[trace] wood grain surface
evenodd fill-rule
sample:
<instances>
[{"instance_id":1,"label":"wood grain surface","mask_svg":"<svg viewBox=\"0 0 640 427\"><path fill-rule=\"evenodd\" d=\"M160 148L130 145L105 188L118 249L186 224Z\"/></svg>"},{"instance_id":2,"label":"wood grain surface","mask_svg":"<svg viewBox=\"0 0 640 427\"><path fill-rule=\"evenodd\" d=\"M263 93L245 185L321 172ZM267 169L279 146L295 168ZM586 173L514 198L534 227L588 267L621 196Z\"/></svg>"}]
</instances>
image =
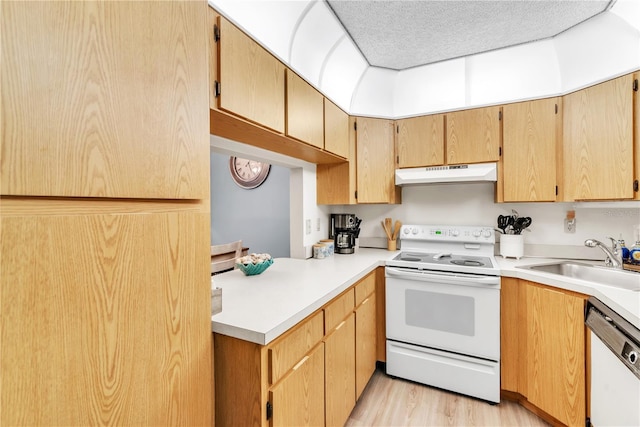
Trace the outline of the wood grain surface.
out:
<instances>
[{"instance_id":1,"label":"wood grain surface","mask_svg":"<svg viewBox=\"0 0 640 427\"><path fill-rule=\"evenodd\" d=\"M355 337L356 349L355 357L356 359L356 400L360 397L375 370L377 357L376 326L376 296L374 292L364 300L356 309L356 339Z\"/></svg>"},{"instance_id":2,"label":"wood grain surface","mask_svg":"<svg viewBox=\"0 0 640 427\"><path fill-rule=\"evenodd\" d=\"M355 404L355 374L356 370L355 361L355 315L353 312L332 331L325 338L325 408L326 426L343 426L348 418Z\"/></svg>"},{"instance_id":3,"label":"wood grain surface","mask_svg":"<svg viewBox=\"0 0 640 427\"><path fill-rule=\"evenodd\" d=\"M317 165L316 169L317 191L317 204L356 204L356 200L355 196L357 181L357 173L356 169L357 165L356 133L354 126L357 118L350 116L348 129L349 139L349 153L347 162L336 164Z\"/></svg>"},{"instance_id":4,"label":"wood grain surface","mask_svg":"<svg viewBox=\"0 0 640 427\"><path fill-rule=\"evenodd\" d=\"M633 100L632 79L634 75L630 74L563 96L563 119L565 200L630 199L634 197L633 190Z\"/></svg>"},{"instance_id":5,"label":"wood grain surface","mask_svg":"<svg viewBox=\"0 0 640 427\"><path fill-rule=\"evenodd\" d=\"M396 121L397 131L397 145L398 159L397 168L403 168L425 166L444 165L444 114L436 114L404 119Z\"/></svg>"},{"instance_id":6,"label":"wood grain surface","mask_svg":"<svg viewBox=\"0 0 640 427\"><path fill-rule=\"evenodd\" d=\"M352 288L347 291L335 299L324 308L325 334L326 334L333 330L349 313L353 311L354 305L354 289Z\"/></svg>"},{"instance_id":7,"label":"wood grain surface","mask_svg":"<svg viewBox=\"0 0 640 427\"><path fill-rule=\"evenodd\" d=\"M549 98L540 100L510 104L503 106L503 156L504 178L503 189L505 202L546 201L556 201L556 121L558 117L556 113L557 98Z\"/></svg>"},{"instance_id":8,"label":"wood grain surface","mask_svg":"<svg viewBox=\"0 0 640 427\"><path fill-rule=\"evenodd\" d=\"M1 425L204 425L210 422L212 386L210 323L210 294L208 274L208 214L170 213L141 215L76 215L3 217L0 223L1 282L0 297L2 332L0 344Z\"/></svg>"},{"instance_id":9,"label":"wood grain surface","mask_svg":"<svg viewBox=\"0 0 640 427\"><path fill-rule=\"evenodd\" d=\"M388 155L395 152L394 133L394 126L391 120L357 117L357 181L358 203L396 203L395 176L395 155Z\"/></svg>"},{"instance_id":10,"label":"wood grain surface","mask_svg":"<svg viewBox=\"0 0 640 427\"><path fill-rule=\"evenodd\" d=\"M634 114L633 118L634 128L633 132L634 138L634 151L635 155L634 162L634 180L637 180L640 184L640 95L639 91L633 91L633 110ZM635 72L633 75L633 79L638 81L640 85L640 72ZM638 191L634 192L636 200L640 200L640 187Z\"/></svg>"},{"instance_id":11,"label":"wood grain surface","mask_svg":"<svg viewBox=\"0 0 640 427\"><path fill-rule=\"evenodd\" d=\"M286 134L289 136L324 150L324 96L290 69L286 69Z\"/></svg>"},{"instance_id":12,"label":"wood grain surface","mask_svg":"<svg viewBox=\"0 0 640 427\"><path fill-rule=\"evenodd\" d=\"M207 140L208 79L205 30L206 2L157 2L151 7L145 2L56 1L52 2L1 2L2 19L0 43L3 59L0 64L0 112L3 129L0 145L0 190L3 195L196 199L209 197L209 151Z\"/></svg>"},{"instance_id":13,"label":"wood grain surface","mask_svg":"<svg viewBox=\"0 0 640 427\"><path fill-rule=\"evenodd\" d=\"M285 69L284 65L258 44L227 20L221 17L220 22L221 34L219 50L219 79L221 83L221 94L219 98L219 108L238 115L283 134L285 130Z\"/></svg>"},{"instance_id":14,"label":"wood grain surface","mask_svg":"<svg viewBox=\"0 0 640 427\"><path fill-rule=\"evenodd\" d=\"M498 160L501 134L501 123L499 119L500 106L479 108L446 113L446 155L447 164L456 164L490 162Z\"/></svg>"},{"instance_id":15,"label":"wood grain surface","mask_svg":"<svg viewBox=\"0 0 640 427\"><path fill-rule=\"evenodd\" d=\"M349 115L342 110L332 102L324 97L324 149L345 158L349 158Z\"/></svg>"}]
</instances>

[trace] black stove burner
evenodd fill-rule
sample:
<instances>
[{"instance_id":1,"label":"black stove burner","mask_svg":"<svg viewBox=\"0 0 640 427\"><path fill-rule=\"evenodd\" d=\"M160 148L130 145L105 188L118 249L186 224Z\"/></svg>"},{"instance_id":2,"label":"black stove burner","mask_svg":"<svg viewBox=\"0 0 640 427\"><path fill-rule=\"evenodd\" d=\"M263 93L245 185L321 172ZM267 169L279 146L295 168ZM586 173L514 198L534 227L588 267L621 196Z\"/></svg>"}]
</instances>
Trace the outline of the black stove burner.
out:
<instances>
[{"instance_id":1,"label":"black stove burner","mask_svg":"<svg viewBox=\"0 0 640 427\"><path fill-rule=\"evenodd\" d=\"M484 263L479 261L474 260L462 259L457 259L459 260L454 260L450 261L452 264L464 266L471 266L480 267L484 266Z\"/></svg>"},{"instance_id":2,"label":"black stove burner","mask_svg":"<svg viewBox=\"0 0 640 427\"><path fill-rule=\"evenodd\" d=\"M408 261L417 262L421 261L421 258L410 257L406 256L403 256L399 259L403 261Z\"/></svg>"}]
</instances>

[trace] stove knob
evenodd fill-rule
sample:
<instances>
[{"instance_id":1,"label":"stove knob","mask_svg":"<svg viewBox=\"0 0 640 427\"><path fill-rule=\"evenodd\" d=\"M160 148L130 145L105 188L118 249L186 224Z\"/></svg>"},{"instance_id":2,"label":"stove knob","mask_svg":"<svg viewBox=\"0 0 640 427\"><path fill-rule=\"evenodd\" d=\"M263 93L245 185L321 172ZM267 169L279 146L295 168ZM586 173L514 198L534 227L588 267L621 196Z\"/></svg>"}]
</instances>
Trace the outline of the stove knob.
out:
<instances>
[{"instance_id":1,"label":"stove knob","mask_svg":"<svg viewBox=\"0 0 640 427\"><path fill-rule=\"evenodd\" d=\"M410 228L406 227L403 229L403 233L406 235L408 235L410 232Z\"/></svg>"},{"instance_id":2,"label":"stove knob","mask_svg":"<svg viewBox=\"0 0 640 427\"><path fill-rule=\"evenodd\" d=\"M491 230L487 229L483 231L483 235L486 239L487 238L491 237Z\"/></svg>"},{"instance_id":3,"label":"stove knob","mask_svg":"<svg viewBox=\"0 0 640 427\"><path fill-rule=\"evenodd\" d=\"M472 234L475 237L480 237L481 235L481 231L479 230L474 230Z\"/></svg>"},{"instance_id":4,"label":"stove knob","mask_svg":"<svg viewBox=\"0 0 640 427\"><path fill-rule=\"evenodd\" d=\"M417 235L419 231L418 228L414 228L411 230L413 235Z\"/></svg>"},{"instance_id":5,"label":"stove knob","mask_svg":"<svg viewBox=\"0 0 640 427\"><path fill-rule=\"evenodd\" d=\"M459 230L455 229L453 229L452 231L451 229L451 234L453 237L457 237L459 234Z\"/></svg>"}]
</instances>

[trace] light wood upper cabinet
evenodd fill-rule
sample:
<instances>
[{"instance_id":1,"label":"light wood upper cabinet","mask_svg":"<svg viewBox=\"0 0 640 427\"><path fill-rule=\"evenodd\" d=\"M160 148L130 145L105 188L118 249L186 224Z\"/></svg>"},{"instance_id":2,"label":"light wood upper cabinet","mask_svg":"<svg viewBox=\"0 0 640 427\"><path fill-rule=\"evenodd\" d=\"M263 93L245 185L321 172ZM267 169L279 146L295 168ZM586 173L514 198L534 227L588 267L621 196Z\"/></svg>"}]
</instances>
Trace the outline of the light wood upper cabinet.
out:
<instances>
[{"instance_id":1,"label":"light wood upper cabinet","mask_svg":"<svg viewBox=\"0 0 640 427\"><path fill-rule=\"evenodd\" d=\"M324 372L325 361L324 354L324 344L320 344L310 354L306 356L293 368L292 372L269 392L269 400L273 406L273 414L269 426L274 427L305 426L321 426L325 425ZM243 408L239 407L235 409L242 412Z\"/></svg>"},{"instance_id":2,"label":"light wood upper cabinet","mask_svg":"<svg viewBox=\"0 0 640 427\"><path fill-rule=\"evenodd\" d=\"M629 74L564 96L563 105L564 184L565 188L564 197L566 201L583 200L630 199L634 197L633 186L633 91L632 86L633 76Z\"/></svg>"},{"instance_id":3,"label":"light wood upper cabinet","mask_svg":"<svg viewBox=\"0 0 640 427\"><path fill-rule=\"evenodd\" d=\"M1 66L0 119L2 123L0 189L2 195L115 198L200 199L209 197L208 96L206 29L206 5L201 2L161 2L150 5L144 2L2 2L1 45L2 57Z\"/></svg>"},{"instance_id":4,"label":"light wood upper cabinet","mask_svg":"<svg viewBox=\"0 0 640 427\"><path fill-rule=\"evenodd\" d=\"M634 82L635 89L633 93L633 105L634 137L635 166L634 189L635 199L640 200L640 123L640 71L633 74Z\"/></svg>"},{"instance_id":5,"label":"light wood upper cabinet","mask_svg":"<svg viewBox=\"0 0 640 427\"><path fill-rule=\"evenodd\" d=\"M446 115L446 148L447 152L446 159L446 164L457 164L490 162L499 160L499 150L501 146L500 135L500 112L502 107L497 106L452 112Z\"/></svg>"},{"instance_id":6,"label":"light wood upper cabinet","mask_svg":"<svg viewBox=\"0 0 640 427\"><path fill-rule=\"evenodd\" d=\"M348 136L349 154L346 162L337 164L317 165L316 171L317 189L317 204L321 205L324 204L332 205L337 204L356 204L357 179L356 144L355 117L348 117Z\"/></svg>"},{"instance_id":7,"label":"light wood upper cabinet","mask_svg":"<svg viewBox=\"0 0 640 427\"><path fill-rule=\"evenodd\" d=\"M405 168L427 166L444 165L444 114L437 114L404 119L396 121L397 139L397 168Z\"/></svg>"},{"instance_id":8,"label":"light wood upper cabinet","mask_svg":"<svg viewBox=\"0 0 640 427\"><path fill-rule=\"evenodd\" d=\"M558 118L558 98L548 98L540 100L510 104L503 106L503 189L505 202L548 201L556 201L556 149Z\"/></svg>"},{"instance_id":9,"label":"light wood upper cabinet","mask_svg":"<svg viewBox=\"0 0 640 427\"><path fill-rule=\"evenodd\" d=\"M219 74L220 90L218 108L240 116L281 133L285 133L285 66L268 52L240 30L222 17L219 17L220 36L218 53L219 57Z\"/></svg>"},{"instance_id":10,"label":"light wood upper cabinet","mask_svg":"<svg viewBox=\"0 0 640 427\"><path fill-rule=\"evenodd\" d=\"M356 141L357 156L357 203L399 203L400 197L400 190L395 187L395 175L394 124L391 120L358 117L357 122Z\"/></svg>"},{"instance_id":11,"label":"light wood upper cabinet","mask_svg":"<svg viewBox=\"0 0 640 427\"><path fill-rule=\"evenodd\" d=\"M308 143L321 149L324 148L324 98L319 92L291 70L286 69L286 135L304 142Z\"/></svg>"},{"instance_id":12,"label":"light wood upper cabinet","mask_svg":"<svg viewBox=\"0 0 640 427\"><path fill-rule=\"evenodd\" d=\"M325 98L324 101L324 149L347 159L349 158L349 116L332 102Z\"/></svg>"}]
</instances>

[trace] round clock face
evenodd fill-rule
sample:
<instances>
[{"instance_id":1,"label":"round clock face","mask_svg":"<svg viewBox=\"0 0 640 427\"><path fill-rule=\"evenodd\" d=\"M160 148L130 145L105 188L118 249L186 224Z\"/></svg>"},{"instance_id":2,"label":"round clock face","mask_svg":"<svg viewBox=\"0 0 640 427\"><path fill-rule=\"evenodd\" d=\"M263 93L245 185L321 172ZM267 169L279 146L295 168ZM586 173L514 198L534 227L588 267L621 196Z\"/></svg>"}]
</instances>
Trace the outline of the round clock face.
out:
<instances>
[{"instance_id":1,"label":"round clock face","mask_svg":"<svg viewBox=\"0 0 640 427\"><path fill-rule=\"evenodd\" d=\"M266 179L270 170L270 164L242 158L234 157L230 157L230 172L233 179L240 187L247 189L255 188L262 184Z\"/></svg>"}]
</instances>

